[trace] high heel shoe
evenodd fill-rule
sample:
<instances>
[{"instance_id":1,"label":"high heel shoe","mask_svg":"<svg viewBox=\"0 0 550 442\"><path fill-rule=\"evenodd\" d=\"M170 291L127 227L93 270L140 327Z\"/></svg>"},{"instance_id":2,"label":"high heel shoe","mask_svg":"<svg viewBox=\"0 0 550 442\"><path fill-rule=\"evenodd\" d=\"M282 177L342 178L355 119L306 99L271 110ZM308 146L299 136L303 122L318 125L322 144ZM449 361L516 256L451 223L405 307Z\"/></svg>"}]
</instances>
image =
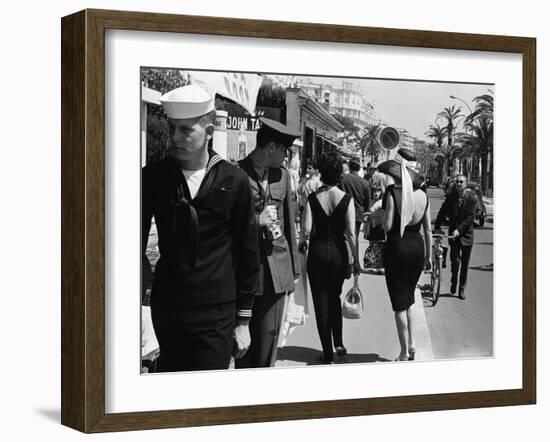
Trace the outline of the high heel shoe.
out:
<instances>
[{"instance_id":1,"label":"high heel shoe","mask_svg":"<svg viewBox=\"0 0 550 442\"><path fill-rule=\"evenodd\" d=\"M405 356L400 355L393 361L409 361L410 359L408 355L403 355Z\"/></svg>"},{"instance_id":2,"label":"high heel shoe","mask_svg":"<svg viewBox=\"0 0 550 442\"><path fill-rule=\"evenodd\" d=\"M334 360L331 358L325 358L325 356L324 355L320 355L319 360L321 363L326 364L334 364Z\"/></svg>"},{"instance_id":3,"label":"high heel shoe","mask_svg":"<svg viewBox=\"0 0 550 442\"><path fill-rule=\"evenodd\" d=\"M414 361L415 359L416 353L416 349L411 347L409 350L409 356L408 360L410 361Z\"/></svg>"},{"instance_id":4,"label":"high heel shoe","mask_svg":"<svg viewBox=\"0 0 550 442\"><path fill-rule=\"evenodd\" d=\"M341 357L345 356L347 353L347 349L343 346L337 346L335 349L338 356Z\"/></svg>"}]
</instances>

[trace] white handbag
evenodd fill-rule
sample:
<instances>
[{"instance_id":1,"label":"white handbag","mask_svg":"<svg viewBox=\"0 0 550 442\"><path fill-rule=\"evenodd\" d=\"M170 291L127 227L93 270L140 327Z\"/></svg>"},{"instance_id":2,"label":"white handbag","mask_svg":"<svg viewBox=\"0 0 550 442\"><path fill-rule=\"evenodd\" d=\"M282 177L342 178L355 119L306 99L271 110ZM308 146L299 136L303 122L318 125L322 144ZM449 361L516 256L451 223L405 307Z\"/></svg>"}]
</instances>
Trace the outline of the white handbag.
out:
<instances>
[{"instance_id":1,"label":"white handbag","mask_svg":"<svg viewBox=\"0 0 550 442\"><path fill-rule=\"evenodd\" d=\"M362 317L363 307L364 307L363 298L362 294L359 288L358 281L359 275L355 275L353 287L347 292L344 298L342 305L342 316L347 319L358 319Z\"/></svg>"}]
</instances>

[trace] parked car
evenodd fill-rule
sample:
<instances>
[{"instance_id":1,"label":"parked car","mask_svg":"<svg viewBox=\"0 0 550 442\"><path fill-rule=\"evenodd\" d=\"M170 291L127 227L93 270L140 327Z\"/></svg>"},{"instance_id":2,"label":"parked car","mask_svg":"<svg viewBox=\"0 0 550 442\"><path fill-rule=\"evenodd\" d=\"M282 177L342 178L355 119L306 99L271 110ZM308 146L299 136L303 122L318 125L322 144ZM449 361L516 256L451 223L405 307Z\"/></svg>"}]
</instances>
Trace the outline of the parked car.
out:
<instances>
[{"instance_id":1,"label":"parked car","mask_svg":"<svg viewBox=\"0 0 550 442\"><path fill-rule=\"evenodd\" d=\"M478 227L484 227L485 220L487 213L485 205L483 199L483 195L481 190L481 186L475 182L471 181L466 184L466 189L471 192L474 192L478 199L478 204L476 208L476 212L474 218L474 225Z\"/></svg>"},{"instance_id":2,"label":"parked car","mask_svg":"<svg viewBox=\"0 0 550 442\"><path fill-rule=\"evenodd\" d=\"M437 176L431 176L433 177L428 177L429 181L429 185L435 187L439 187L441 184L441 178Z\"/></svg>"}]
</instances>

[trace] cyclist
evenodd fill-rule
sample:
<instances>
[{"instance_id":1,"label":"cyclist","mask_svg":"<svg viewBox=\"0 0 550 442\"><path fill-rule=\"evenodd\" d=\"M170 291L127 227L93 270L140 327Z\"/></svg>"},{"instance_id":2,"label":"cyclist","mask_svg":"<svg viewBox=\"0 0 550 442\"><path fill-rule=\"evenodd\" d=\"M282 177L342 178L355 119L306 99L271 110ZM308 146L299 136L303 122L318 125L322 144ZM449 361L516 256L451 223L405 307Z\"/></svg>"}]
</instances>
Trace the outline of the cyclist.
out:
<instances>
[{"instance_id":1,"label":"cyclist","mask_svg":"<svg viewBox=\"0 0 550 442\"><path fill-rule=\"evenodd\" d=\"M453 190L446 198L438 213L435 223L435 232L441 231L441 225L445 219L448 219L449 225L448 233L450 238L449 242L451 250L451 285L450 290L451 294L456 294L457 282L459 282L459 291L458 295L460 299L465 299L465 293L467 281L469 263L474 240L474 234L473 223L478 202L476 197L473 193L466 190L466 177L463 175L457 175L455 182L455 186Z\"/></svg>"}]
</instances>

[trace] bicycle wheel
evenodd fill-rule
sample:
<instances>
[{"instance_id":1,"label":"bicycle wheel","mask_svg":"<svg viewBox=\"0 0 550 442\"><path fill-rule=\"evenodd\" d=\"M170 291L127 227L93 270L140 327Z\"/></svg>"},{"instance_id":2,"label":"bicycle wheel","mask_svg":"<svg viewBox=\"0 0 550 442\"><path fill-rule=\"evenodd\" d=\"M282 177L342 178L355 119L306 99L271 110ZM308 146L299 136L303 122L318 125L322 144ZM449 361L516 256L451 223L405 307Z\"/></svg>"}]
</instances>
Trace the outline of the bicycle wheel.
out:
<instances>
[{"instance_id":1,"label":"bicycle wheel","mask_svg":"<svg viewBox=\"0 0 550 442\"><path fill-rule=\"evenodd\" d=\"M437 258L434 262L434 267L432 270L432 291L433 305L435 306L438 301L440 293L441 279L441 259Z\"/></svg>"},{"instance_id":2,"label":"bicycle wheel","mask_svg":"<svg viewBox=\"0 0 550 442\"><path fill-rule=\"evenodd\" d=\"M436 263L432 263L432 268L430 274L430 281L429 294L432 300L432 306L435 305L434 293L435 281L436 277L435 276L435 271L434 264Z\"/></svg>"}]
</instances>

